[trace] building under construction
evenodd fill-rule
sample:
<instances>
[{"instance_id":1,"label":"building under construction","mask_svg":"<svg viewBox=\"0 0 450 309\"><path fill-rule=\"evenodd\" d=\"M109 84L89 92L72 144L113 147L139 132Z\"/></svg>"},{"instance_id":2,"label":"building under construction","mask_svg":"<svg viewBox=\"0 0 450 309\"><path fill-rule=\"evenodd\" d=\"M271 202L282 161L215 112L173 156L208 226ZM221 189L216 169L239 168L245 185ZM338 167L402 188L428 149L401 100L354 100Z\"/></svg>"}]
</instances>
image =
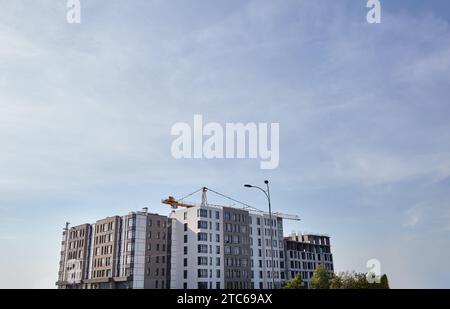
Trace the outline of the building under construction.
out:
<instances>
[{"instance_id":1,"label":"building under construction","mask_svg":"<svg viewBox=\"0 0 450 309\"><path fill-rule=\"evenodd\" d=\"M298 216L279 213L267 213L209 188L202 188L180 199L169 197L161 201L169 206L173 209L168 217L149 213L146 209L121 217L117 216L98 221L95 225L86 224L75 227L67 226L63 234L59 279L57 283L59 288L137 288L210 289L265 289L280 288L285 281L304 269L290 269L292 258L288 257L287 242L283 234L283 220L300 220ZM208 202L207 193L214 194L230 201L230 205L216 205ZM193 199L196 194L201 194L200 203L191 203L186 199ZM332 271L332 254L328 249L327 263L330 258ZM301 248L292 244L293 239L290 239L289 248Z\"/></svg>"}]
</instances>

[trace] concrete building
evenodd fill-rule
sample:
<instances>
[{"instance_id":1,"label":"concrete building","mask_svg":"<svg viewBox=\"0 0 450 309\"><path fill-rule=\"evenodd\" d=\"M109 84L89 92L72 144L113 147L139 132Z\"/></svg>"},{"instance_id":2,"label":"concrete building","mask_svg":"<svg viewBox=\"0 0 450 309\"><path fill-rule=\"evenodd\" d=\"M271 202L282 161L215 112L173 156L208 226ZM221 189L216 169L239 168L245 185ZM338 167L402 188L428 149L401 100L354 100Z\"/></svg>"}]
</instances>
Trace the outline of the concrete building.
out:
<instances>
[{"instance_id":1,"label":"concrete building","mask_svg":"<svg viewBox=\"0 0 450 309\"><path fill-rule=\"evenodd\" d=\"M205 207L193 207L172 212L170 215L171 235L171 246L170 287L173 289L224 289L224 258L223 254L224 250L223 237L223 210L219 207L203 206Z\"/></svg>"},{"instance_id":2,"label":"concrete building","mask_svg":"<svg viewBox=\"0 0 450 309\"><path fill-rule=\"evenodd\" d=\"M178 289L194 289L201 288L216 289L220 288L233 289L243 289L256 288L267 289L280 287L285 280L285 260L282 217L273 216L271 226L268 214L250 212L244 209L207 205L209 206L199 206L173 211L170 216L171 232L171 274L170 287ZM273 248L270 244L270 234L272 230L273 236ZM273 283L272 280L272 262L273 266Z\"/></svg>"},{"instance_id":3,"label":"concrete building","mask_svg":"<svg viewBox=\"0 0 450 309\"><path fill-rule=\"evenodd\" d=\"M333 258L331 251L330 237L325 235L314 235L312 234L296 235L295 234L285 238L286 260L286 272L288 280L294 278L297 274L301 274L303 281L308 287L313 274L318 265L323 264L330 274L334 273Z\"/></svg>"},{"instance_id":4,"label":"concrete building","mask_svg":"<svg viewBox=\"0 0 450 309\"><path fill-rule=\"evenodd\" d=\"M283 237L283 219L299 220L296 216L273 213L271 219L268 213L255 210L213 205L207 204L205 195L201 206L188 205L173 211L169 217L148 213L148 208L122 216L114 216L99 220L92 224L86 224L64 228L57 287L67 289L167 289L277 289L300 273L307 286L315 270L322 263L331 274L334 270L329 236L308 234Z\"/></svg>"},{"instance_id":5,"label":"concrete building","mask_svg":"<svg viewBox=\"0 0 450 309\"><path fill-rule=\"evenodd\" d=\"M83 281L87 279L89 275L88 271L88 267L90 252L90 245L92 229L89 224L85 224L69 228L68 223L63 232L61 245L60 260L58 276L58 283L60 286L64 286L68 288L75 288L82 284Z\"/></svg>"},{"instance_id":6,"label":"concrete building","mask_svg":"<svg viewBox=\"0 0 450 309\"><path fill-rule=\"evenodd\" d=\"M149 288L168 288L167 253L167 237L168 217L155 214L150 214L145 207L143 211L130 213L124 216L114 216L99 220L94 224L86 224L70 228L67 226L63 233L59 276L57 284L59 288L111 289L116 288L132 288L136 289Z\"/></svg>"}]
</instances>

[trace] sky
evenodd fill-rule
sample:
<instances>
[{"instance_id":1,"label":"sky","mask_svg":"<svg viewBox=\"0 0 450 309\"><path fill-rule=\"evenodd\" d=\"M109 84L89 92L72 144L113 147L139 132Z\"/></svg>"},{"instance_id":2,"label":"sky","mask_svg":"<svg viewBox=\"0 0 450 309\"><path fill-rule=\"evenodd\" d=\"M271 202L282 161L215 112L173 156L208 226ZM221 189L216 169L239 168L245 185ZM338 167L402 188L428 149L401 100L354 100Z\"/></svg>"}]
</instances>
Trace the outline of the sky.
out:
<instances>
[{"instance_id":1,"label":"sky","mask_svg":"<svg viewBox=\"0 0 450 309\"><path fill-rule=\"evenodd\" d=\"M369 259L378 259L393 288L450 288L450 195L450 25L450 3L446 0L382 1L382 24L367 24L366 0L283 0L188 0L103 1L81 0L81 24L68 24L66 2L53 0L0 0L0 288L54 288L57 277L61 235L65 222L76 225L148 207L153 212L168 214L170 209L160 201L169 195L180 197L206 185L264 210L266 203L263 193L243 188L243 183L262 184L264 179L270 179L273 210L301 216L301 222L285 221L285 231L326 233L330 235L336 271L367 271L366 264ZM255 122L280 123L280 164L276 170L260 170L258 160L175 160L171 154L171 127L178 122L192 123L194 114L202 114L205 122ZM211 194L209 202L224 202Z\"/></svg>"}]
</instances>

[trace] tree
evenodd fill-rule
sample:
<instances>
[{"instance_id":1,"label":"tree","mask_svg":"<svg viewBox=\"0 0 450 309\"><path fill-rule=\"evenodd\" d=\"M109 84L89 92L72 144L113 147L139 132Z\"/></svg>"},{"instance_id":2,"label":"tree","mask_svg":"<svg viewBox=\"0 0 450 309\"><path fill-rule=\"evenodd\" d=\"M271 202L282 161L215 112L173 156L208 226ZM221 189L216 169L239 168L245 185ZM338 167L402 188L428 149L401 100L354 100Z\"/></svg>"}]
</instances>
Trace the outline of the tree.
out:
<instances>
[{"instance_id":1,"label":"tree","mask_svg":"<svg viewBox=\"0 0 450 309\"><path fill-rule=\"evenodd\" d=\"M342 277L338 275L332 275L331 279L330 280L330 289L342 289L343 282L342 281Z\"/></svg>"},{"instance_id":2,"label":"tree","mask_svg":"<svg viewBox=\"0 0 450 309\"><path fill-rule=\"evenodd\" d=\"M305 287L302 278L300 274L297 274L294 278L286 282L284 286L283 285L283 289L305 289Z\"/></svg>"},{"instance_id":3,"label":"tree","mask_svg":"<svg viewBox=\"0 0 450 309\"><path fill-rule=\"evenodd\" d=\"M383 275L380 279L380 283L369 283L367 280L367 274L364 273L348 272L337 274L332 276L330 280L330 288L333 289L389 289L389 285L388 280L386 275Z\"/></svg>"},{"instance_id":4,"label":"tree","mask_svg":"<svg viewBox=\"0 0 450 309\"><path fill-rule=\"evenodd\" d=\"M386 274L385 274L381 277L380 288L381 289L390 289L388 279Z\"/></svg>"},{"instance_id":5,"label":"tree","mask_svg":"<svg viewBox=\"0 0 450 309\"><path fill-rule=\"evenodd\" d=\"M320 264L316 269L311 279L310 285L311 289L329 289L330 287L330 275L324 266Z\"/></svg>"}]
</instances>

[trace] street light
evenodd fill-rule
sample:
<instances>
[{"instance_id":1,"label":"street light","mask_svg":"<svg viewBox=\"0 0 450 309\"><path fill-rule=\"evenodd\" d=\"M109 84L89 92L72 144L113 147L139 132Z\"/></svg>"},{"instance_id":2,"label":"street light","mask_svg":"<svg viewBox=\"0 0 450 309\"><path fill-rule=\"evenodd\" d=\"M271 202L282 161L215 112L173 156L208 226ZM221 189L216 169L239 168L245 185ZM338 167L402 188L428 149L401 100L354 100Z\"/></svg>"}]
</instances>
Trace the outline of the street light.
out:
<instances>
[{"instance_id":1,"label":"street light","mask_svg":"<svg viewBox=\"0 0 450 309\"><path fill-rule=\"evenodd\" d=\"M269 181L265 179L264 183L266 184L267 190L262 189L261 187L248 184L245 184L244 187L249 188L256 188L262 191L266 196L268 200L269 211L270 229L270 238L271 242L270 242L272 266L271 269L272 269L271 274L272 284L272 288L275 288L274 273L274 260L273 241L272 218L271 205L270 194L269 185Z\"/></svg>"}]
</instances>

